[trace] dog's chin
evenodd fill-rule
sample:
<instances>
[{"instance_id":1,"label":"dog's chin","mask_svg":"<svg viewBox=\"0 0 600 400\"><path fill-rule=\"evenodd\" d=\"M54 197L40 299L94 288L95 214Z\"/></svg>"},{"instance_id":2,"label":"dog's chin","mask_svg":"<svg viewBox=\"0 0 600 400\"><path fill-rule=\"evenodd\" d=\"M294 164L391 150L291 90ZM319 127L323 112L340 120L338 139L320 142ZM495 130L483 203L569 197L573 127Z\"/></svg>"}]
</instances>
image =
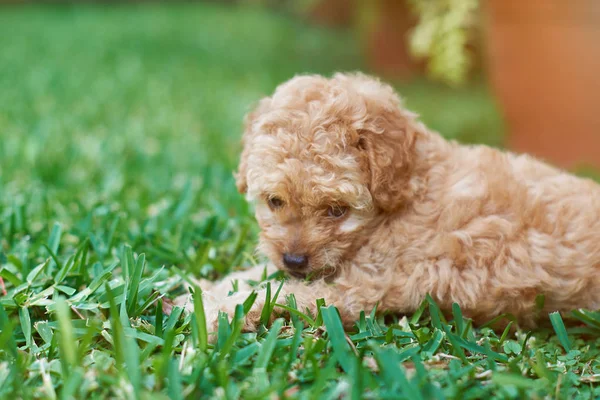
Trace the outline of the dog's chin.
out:
<instances>
[{"instance_id":1,"label":"dog's chin","mask_svg":"<svg viewBox=\"0 0 600 400\"><path fill-rule=\"evenodd\" d=\"M294 271L287 269L285 269L286 273L295 278L300 279L306 279L309 275L310 270L302 271Z\"/></svg>"},{"instance_id":2,"label":"dog's chin","mask_svg":"<svg viewBox=\"0 0 600 400\"><path fill-rule=\"evenodd\" d=\"M294 270L290 269L279 263L275 262L274 263L272 259L271 260L279 270L283 272L287 275L298 279L306 279L311 276L310 275L312 271L309 267L304 268L300 270Z\"/></svg>"},{"instance_id":3,"label":"dog's chin","mask_svg":"<svg viewBox=\"0 0 600 400\"><path fill-rule=\"evenodd\" d=\"M299 279L312 281L312 280L332 278L337 272L336 268L332 267L325 267L317 269L312 269L310 267L299 271L297 270L291 270L283 267L285 273L295 278Z\"/></svg>"},{"instance_id":4,"label":"dog's chin","mask_svg":"<svg viewBox=\"0 0 600 400\"><path fill-rule=\"evenodd\" d=\"M301 270L293 270L281 265L277 265L278 269L282 271L287 275L294 278L302 280L313 280L329 276L331 273L332 269L324 268L316 270L309 267L307 267Z\"/></svg>"}]
</instances>

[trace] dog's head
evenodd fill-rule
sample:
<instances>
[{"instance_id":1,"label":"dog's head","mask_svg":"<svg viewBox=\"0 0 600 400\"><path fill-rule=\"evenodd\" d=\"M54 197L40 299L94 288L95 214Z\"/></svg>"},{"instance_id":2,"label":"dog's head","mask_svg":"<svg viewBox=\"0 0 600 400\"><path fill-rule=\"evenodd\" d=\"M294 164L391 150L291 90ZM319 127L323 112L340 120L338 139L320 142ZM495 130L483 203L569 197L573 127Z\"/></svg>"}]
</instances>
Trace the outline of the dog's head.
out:
<instances>
[{"instance_id":1,"label":"dog's head","mask_svg":"<svg viewBox=\"0 0 600 400\"><path fill-rule=\"evenodd\" d=\"M246 118L241 160L236 178L238 189L256 203L256 216L261 228L260 248L278 267L298 276L337 268L354 250L358 241L364 239L382 214L390 213L401 207L411 195L410 177L414 155L415 129L414 116L401 108L400 100L391 87L361 74L338 74L330 79L318 76L299 76L279 86L271 97L263 99Z\"/></svg>"}]
</instances>

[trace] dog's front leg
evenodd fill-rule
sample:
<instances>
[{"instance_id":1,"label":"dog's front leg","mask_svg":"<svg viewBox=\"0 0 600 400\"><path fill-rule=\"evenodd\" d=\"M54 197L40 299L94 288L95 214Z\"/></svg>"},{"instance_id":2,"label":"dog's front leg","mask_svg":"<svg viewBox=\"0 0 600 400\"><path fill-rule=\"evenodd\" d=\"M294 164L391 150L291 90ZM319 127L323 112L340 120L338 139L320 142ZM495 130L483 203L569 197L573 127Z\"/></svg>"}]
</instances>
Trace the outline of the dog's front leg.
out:
<instances>
[{"instance_id":1,"label":"dog's front leg","mask_svg":"<svg viewBox=\"0 0 600 400\"><path fill-rule=\"evenodd\" d=\"M336 306L340 312L342 322L345 327L351 327L358 318L361 310L370 310L375 304L373 300L360 295L360 292L338 284L331 284L321 280L308 283L303 281L289 280L283 284L276 300L274 296L279 286L279 282L272 282L271 289L271 300L278 304L287 305L287 297L293 293L296 301L296 308L303 313L309 312L314 316L318 313L316 299L323 298L326 304ZM249 290L235 293L228 297L225 293L205 292L203 296L208 328L209 332L216 332L218 327L218 316L220 311L227 314L230 320L234 317L236 305L243 304L253 291ZM262 311L266 304L267 290L263 287L256 291L257 296L251 308L245 317L243 331L249 332L256 331L260 323ZM270 316L271 319L280 316L289 317L288 311L284 308L275 306Z\"/></svg>"},{"instance_id":2,"label":"dog's front leg","mask_svg":"<svg viewBox=\"0 0 600 400\"><path fill-rule=\"evenodd\" d=\"M222 297L228 296L229 293L251 291L255 285L268 279L268 277L277 271L277 268L271 263L256 265L247 269L232 273L217 281L212 281L204 279L199 280L192 278L193 283L197 286L201 288L203 292L209 292ZM175 299L174 305L185 306L190 303L190 297L188 293Z\"/></svg>"},{"instance_id":3,"label":"dog's front leg","mask_svg":"<svg viewBox=\"0 0 600 400\"><path fill-rule=\"evenodd\" d=\"M350 287L339 281L337 282L329 283L323 280L318 280L310 283L299 281L293 281L287 282L284 286L286 296L293 294L296 301L296 307L299 311L304 312L308 311L314 316L318 315L317 302L318 299L323 299L327 306L333 305L338 309L343 324L345 328L351 328L359 317L362 310L369 312L376 305L377 299L373 297L365 296L363 292L355 287ZM274 312L288 314L285 310L276 308ZM286 304L285 299L279 299L278 304Z\"/></svg>"}]
</instances>

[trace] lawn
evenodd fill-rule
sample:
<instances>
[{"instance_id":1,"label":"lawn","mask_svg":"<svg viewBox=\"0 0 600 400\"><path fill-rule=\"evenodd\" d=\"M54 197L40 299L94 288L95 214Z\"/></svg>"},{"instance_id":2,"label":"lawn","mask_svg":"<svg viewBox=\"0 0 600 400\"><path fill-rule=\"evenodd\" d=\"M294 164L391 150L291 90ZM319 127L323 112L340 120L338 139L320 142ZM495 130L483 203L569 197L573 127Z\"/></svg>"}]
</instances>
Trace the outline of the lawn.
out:
<instances>
[{"instance_id":1,"label":"lawn","mask_svg":"<svg viewBox=\"0 0 600 400\"><path fill-rule=\"evenodd\" d=\"M372 398L594 398L600 396L600 364L599 360L600 313L578 312L571 317L580 323L566 329L558 315L545 327L532 332L473 327L456 308L452 316L442 316L434 303L426 301L415 315L377 317L369 310L345 336L334 308L326 306L305 325L296 313L291 321L278 320L254 334L239 333L237 321L220 323L218 343L208 346L199 306L192 314L177 308L168 316L161 305L187 291L183 284L189 275L215 279L254 261L257 227L250 208L235 189L232 174L237 161L242 118L252 104L295 73L363 69L361 57L351 32L325 30L260 10L192 4L105 7L66 7L16 6L0 9L0 275L4 283L0 304L0 398L299 398L303 399ZM408 106L416 110L431 127L459 141L502 145L503 124L485 86L477 82L461 89L448 89L422 80L397 86Z\"/></svg>"}]
</instances>

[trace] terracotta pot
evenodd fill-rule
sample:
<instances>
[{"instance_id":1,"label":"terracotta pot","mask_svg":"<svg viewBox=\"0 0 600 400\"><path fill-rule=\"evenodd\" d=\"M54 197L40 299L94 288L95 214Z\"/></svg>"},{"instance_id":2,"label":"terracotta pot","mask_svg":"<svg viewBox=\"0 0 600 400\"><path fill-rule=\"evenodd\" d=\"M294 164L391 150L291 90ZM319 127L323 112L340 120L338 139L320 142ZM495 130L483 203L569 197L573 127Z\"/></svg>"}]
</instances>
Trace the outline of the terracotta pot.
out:
<instances>
[{"instance_id":1,"label":"terracotta pot","mask_svg":"<svg viewBox=\"0 0 600 400\"><path fill-rule=\"evenodd\" d=\"M563 167L571 168L586 165L600 167L600 0L490 0L486 3L488 54L488 66L491 83L498 97L509 127L509 145L514 151L530 153Z\"/></svg>"},{"instance_id":2,"label":"terracotta pot","mask_svg":"<svg viewBox=\"0 0 600 400\"><path fill-rule=\"evenodd\" d=\"M348 26L352 24L353 16L353 8L351 0L320 0L315 2L315 3L309 12L309 16L313 22L314 22L329 26Z\"/></svg>"},{"instance_id":3,"label":"terracotta pot","mask_svg":"<svg viewBox=\"0 0 600 400\"><path fill-rule=\"evenodd\" d=\"M409 33L416 23L416 19L409 10L405 0L372 0L372 5L370 20L365 29L365 39L364 44L368 63L373 72L394 78L405 79L423 71L423 65L412 58L409 52Z\"/></svg>"}]
</instances>

